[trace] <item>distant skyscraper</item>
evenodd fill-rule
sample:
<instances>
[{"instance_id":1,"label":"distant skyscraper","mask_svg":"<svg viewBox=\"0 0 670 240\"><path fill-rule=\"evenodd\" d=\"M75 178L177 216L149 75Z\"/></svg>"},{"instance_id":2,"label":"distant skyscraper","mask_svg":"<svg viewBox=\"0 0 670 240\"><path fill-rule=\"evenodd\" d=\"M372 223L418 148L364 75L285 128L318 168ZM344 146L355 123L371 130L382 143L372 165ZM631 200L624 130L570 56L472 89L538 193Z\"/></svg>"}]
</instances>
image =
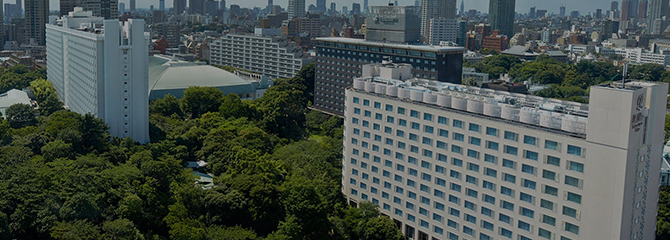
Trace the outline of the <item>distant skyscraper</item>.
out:
<instances>
[{"instance_id":1,"label":"distant skyscraper","mask_svg":"<svg viewBox=\"0 0 670 240\"><path fill-rule=\"evenodd\" d=\"M273 0L268 0L268 5L266 5L270 8L273 8L271 7L275 4L273 4Z\"/></svg>"},{"instance_id":2,"label":"distant skyscraper","mask_svg":"<svg viewBox=\"0 0 670 240\"><path fill-rule=\"evenodd\" d=\"M135 12L136 4L136 0L130 0L129 4L130 10L131 13Z\"/></svg>"},{"instance_id":3,"label":"distant skyscraper","mask_svg":"<svg viewBox=\"0 0 670 240\"><path fill-rule=\"evenodd\" d=\"M159 10L161 11L165 11L165 0L159 0Z\"/></svg>"},{"instance_id":4,"label":"distant skyscraper","mask_svg":"<svg viewBox=\"0 0 670 240\"><path fill-rule=\"evenodd\" d=\"M118 11L120 14L124 14L126 12L125 3L119 3L118 6Z\"/></svg>"},{"instance_id":5,"label":"distant skyscraper","mask_svg":"<svg viewBox=\"0 0 670 240\"><path fill-rule=\"evenodd\" d=\"M26 0L25 4L30 7L25 8L25 22L26 26L25 33L25 43L34 43L41 46L45 45L45 25L48 21L49 11L49 0Z\"/></svg>"},{"instance_id":6,"label":"distant skyscraper","mask_svg":"<svg viewBox=\"0 0 670 240\"><path fill-rule=\"evenodd\" d=\"M360 8L360 4L358 3L353 3L352 6L352 14L359 14L361 13Z\"/></svg>"},{"instance_id":7,"label":"distant skyscraper","mask_svg":"<svg viewBox=\"0 0 670 240\"><path fill-rule=\"evenodd\" d=\"M491 26L492 30L500 30L501 33L511 38L514 34L515 0L490 0L488 21Z\"/></svg>"},{"instance_id":8,"label":"distant skyscraper","mask_svg":"<svg viewBox=\"0 0 670 240\"><path fill-rule=\"evenodd\" d=\"M596 9L596 12L594 17L597 19L601 19L602 17L602 9Z\"/></svg>"},{"instance_id":9,"label":"distant skyscraper","mask_svg":"<svg viewBox=\"0 0 670 240\"><path fill-rule=\"evenodd\" d=\"M211 16L216 16L218 12L219 8L219 4L217 1L213 0L206 0L204 3L203 15L204 14Z\"/></svg>"},{"instance_id":10,"label":"distant skyscraper","mask_svg":"<svg viewBox=\"0 0 670 240\"><path fill-rule=\"evenodd\" d=\"M181 14L185 11L186 7L186 0L174 0L173 3L174 14L178 14L177 15Z\"/></svg>"},{"instance_id":11,"label":"distant skyscraper","mask_svg":"<svg viewBox=\"0 0 670 240\"><path fill-rule=\"evenodd\" d=\"M336 4L335 2L331 2L330 6L330 10L331 14L335 14L336 12Z\"/></svg>"},{"instance_id":12,"label":"distant skyscraper","mask_svg":"<svg viewBox=\"0 0 670 240\"><path fill-rule=\"evenodd\" d=\"M419 0L415 0L415 2L414 6L415 6L419 7L420 5L420 1Z\"/></svg>"},{"instance_id":13,"label":"distant skyscraper","mask_svg":"<svg viewBox=\"0 0 670 240\"><path fill-rule=\"evenodd\" d=\"M288 3L288 19L297 18L295 17L300 18L305 17L305 0L289 0Z\"/></svg>"},{"instance_id":14,"label":"distant skyscraper","mask_svg":"<svg viewBox=\"0 0 670 240\"><path fill-rule=\"evenodd\" d=\"M536 7L534 6L532 7L530 7L529 16L529 18L535 18L536 16Z\"/></svg>"},{"instance_id":15,"label":"distant skyscraper","mask_svg":"<svg viewBox=\"0 0 670 240\"><path fill-rule=\"evenodd\" d=\"M613 1L612 0L611 5L610 11L613 11L618 10L618 3L617 1Z\"/></svg>"},{"instance_id":16,"label":"distant skyscraper","mask_svg":"<svg viewBox=\"0 0 670 240\"><path fill-rule=\"evenodd\" d=\"M561 5L560 8L560 15L561 17L565 17L566 9L565 5Z\"/></svg>"},{"instance_id":17,"label":"distant skyscraper","mask_svg":"<svg viewBox=\"0 0 670 240\"><path fill-rule=\"evenodd\" d=\"M461 3L459 11L459 13L462 17L465 13L465 11L464 0L462 0Z\"/></svg>"},{"instance_id":18,"label":"distant skyscraper","mask_svg":"<svg viewBox=\"0 0 670 240\"><path fill-rule=\"evenodd\" d=\"M639 1L638 7L638 11L637 15L639 19L646 19L648 14L647 15L648 7L648 1L646 0L641 0L643 1Z\"/></svg>"},{"instance_id":19,"label":"distant skyscraper","mask_svg":"<svg viewBox=\"0 0 670 240\"><path fill-rule=\"evenodd\" d=\"M204 14L203 10L204 8L204 0L189 0L189 13L193 14L197 13Z\"/></svg>"},{"instance_id":20,"label":"distant skyscraper","mask_svg":"<svg viewBox=\"0 0 670 240\"><path fill-rule=\"evenodd\" d=\"M316 7L317 12L325 12L326 10L326 0L317 0L316 3L317 4Z\"/></svg>"},{"instance_id":21,"label":"distant skyscraper","mask_svg":"<svg viewBox=\"0 0 670 240\"><path fill-rule=\"evenodd\" d=\"M631 3L629 4L630 12L630 17L633 18L639 18L641 17L637 15L638 11L639 4L639 0L630 0Z\"/></svg>"},{"instance_id":22,"label":"distant skyscraper","mask_svg":"<svg viewBox=\"0 0 670 240\"><path fill-rule=\"evenodd\" d=\"M427 37L428 25L428 21L433 18L437 19L441 18L446 19L456 19L456 0L422 0L420 5L421 9L421 34L424 39Z\"/></svg>"},{"instance_id":23,"label":"distant skyscraper","mask_svg":"<svg viewBox=\"0 0 670 240\"><path fill-rule=\"evenodd\" d=\"M647 19L648 33L653 34L661 34L666 29L661 29L656 27L656 25L661 22L655 20L668 16L668 8L669 0L650 0L648 3L648 15Z\"/></svg>"},{"instance_id":24,"label":"distant skyscraper","mask_svg":"<svg viewBox=\"0 0 670 240\"><path fill-rule=\"evenodd\" d=\"M397 0L394 1L394 6L399 6L399 4Z\"/></svg>"},{"instance_id":25,"label":"distant skyscraper","mask_svg":"<svg viewBox=\"0 0 670 240\"><path fill-rule=\"evenodd\" d=\"M630 9L629 5L632 3L629 1L625 0L621 2L621 10L620 19L623 21L629 20L630 16Z\"/></svg>"},{"instance_id":26,"label":"distant skyscraper","mask_svg":"<svg viewBox=\"0 0 670 240\"><path fill-rule=\"evenodd\" d=\"M349 14L348 7L346 6L342 6L342 14L347 15Z\"/></svg>"},{"instance_id":27,"label":"distant skyscraper","mask_svg":"<svg viewBox=\"0 0 670 240\"><path fill-rule=\"evenodd\" d=\"M368 0L364 0L363 3L363 11L364 13L368 13Z\"/></svg>"}]
</instances>

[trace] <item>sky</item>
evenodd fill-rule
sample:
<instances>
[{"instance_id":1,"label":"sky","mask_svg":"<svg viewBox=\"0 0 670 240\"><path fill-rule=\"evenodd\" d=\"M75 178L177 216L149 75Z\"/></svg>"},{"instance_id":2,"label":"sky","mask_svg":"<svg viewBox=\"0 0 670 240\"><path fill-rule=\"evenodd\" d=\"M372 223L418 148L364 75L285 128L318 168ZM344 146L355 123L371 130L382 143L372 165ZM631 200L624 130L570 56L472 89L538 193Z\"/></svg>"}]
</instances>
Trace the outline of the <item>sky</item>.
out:
<instances>
[{"instance_id":1,"label":"sky","mask_svg":"<svg viewBox=\"0 0 670 240\"><path fill-rule=\"evenodd\" d=\"M558 13L561 5L565 5L567 14L576 10L583 14L590 12L595 12L595 9L603 9L603 13L610 8L611 0L558 0L554 1L550 0L516 0L516 12L528 14L530 7L534 6L538 9L548 10L548 12ZM227 0L225 5L237 4L243 7L247 7L251 8L255 6L264 8L267 4L267 0ZM474 9L484 12L488 12L488 0L465 0L465 10ZM331 2L336 2L338 11L345 4L351 10L351 3L358 2L362 4L363 0L326 0L328 8ZM137 8L147 8L151 5L158 7L159 0L136 0ZM369 0L369 6L380 5L385 5L389 2L385 0ZM288 0L274 0L274 5L280 5L285 8L288 4ZM400 5L413 5L415 0L398 0ZM59 0L51 0L50 5L52 9L58 9ZM172 7L173 0L166 0L166 8ZM306 6L312 4L316 5L316 0L306 0ZM129 6L129 0L118 0L125 3L127 9ZM16 0L4 0L4 3L14 3ZM457 9L460 5L462 0L457 0Z\"/></svg>"}]
</instances>

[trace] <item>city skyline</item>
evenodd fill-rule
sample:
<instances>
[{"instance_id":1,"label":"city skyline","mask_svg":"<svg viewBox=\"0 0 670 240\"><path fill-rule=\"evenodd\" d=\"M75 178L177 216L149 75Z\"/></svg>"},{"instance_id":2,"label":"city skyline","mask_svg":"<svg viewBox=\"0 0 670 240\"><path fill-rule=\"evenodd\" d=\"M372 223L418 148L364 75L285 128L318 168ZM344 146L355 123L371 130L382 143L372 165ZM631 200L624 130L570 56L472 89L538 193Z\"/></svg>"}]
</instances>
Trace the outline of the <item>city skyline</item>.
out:
<instances>
[{"instance_id":1,"label":"city skyline","mask_svg":"<svg viewBox=\"0 0 670 240\"><path fill-rule=\"evenodd\" d=\"M527 13L532 5L539 9L546 10L550 13L558 14L561 4L567 5L566 12L578 11L582 14L590 12L594 12L598 9L603 9L603 13L609 9L612 1L606 0L589 1L569 0L540 2L529 0L518 0L516 3L515 11L519 13ZM484 13L488 13L489 0L471 0L465 2L465 10L475 9ZM249 8L257 7L264 8L267 4L267 0L252 0L250 1L226 1L227 6L234 4ZM148 9L152 4L156 9L159 5L159 0L144 0L142 1L137 1L137 8L141 8ZM328 6L332 2L336 2L338 6L350 6L354 3L363 3L363 0L349 0L339 1L326 1ZM368 6L375 6L386 5L389 1L379 0L370 0ZM398 0L399 5L406 5L413 6L415 0ZM50 9L58 9L60 0L50 0ZM274 1L274 3L285 8L288 6L288 0ZM316 6L316 0L306 0L306 7L312 4ZM165 8L172 8L172 1L166 1ZM120 3L124 3L129 7L130 0L119 0ZM15 0L7 0L3 3L15 3ZM571 6L580 6L578 9ZM460 7L460 1L457 6Z\"/></svg>"}]
</instances>

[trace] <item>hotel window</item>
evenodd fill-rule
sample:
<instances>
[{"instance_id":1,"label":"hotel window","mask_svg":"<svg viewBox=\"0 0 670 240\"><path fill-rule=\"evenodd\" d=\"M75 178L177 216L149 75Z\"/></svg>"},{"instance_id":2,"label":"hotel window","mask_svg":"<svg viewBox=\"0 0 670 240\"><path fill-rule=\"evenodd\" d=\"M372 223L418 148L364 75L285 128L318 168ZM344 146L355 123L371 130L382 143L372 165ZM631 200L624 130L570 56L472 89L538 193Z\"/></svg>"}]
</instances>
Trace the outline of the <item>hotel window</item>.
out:
<instances>
[{"instance_id":1,"label":"hotel window","mask_svg":"<svg viewBox=\"0 0 670 240\"><path fill-rule=\"evenodd\" d=\"M424 113L424 120L428 121L432 121L433 118L432 114Z\"/></svg>"},{"instance_id":2,"label":"hotel window","mask_svg":"<svg viewBox=\"0 0 670 240\"><path fill-rule=\"evenodd\" d=\"M507 131L504 132L504 137L505 139L513 141L517 141L517 134L513 132Z\"/></svg>"},{"instance_id":3,"label":"hotel window","mask_svg":"<svg viewBox=\"0 0 670 240\"><path fill-rule=\"evenodd\" d=\"M564 181L565 184L568 185L576 187L580 189L582 188L582 184L580 179L569 176L566 175Z\"/></svg>"},{"instance_id":4,"label":"hotel window","mask_svg":"<svg viewBox=\"0 0 670 240\"><path fill-rule=\"evenodd\" d=\"M558 142L553 141L549 140L545 140L545 148L548 149L554 150L557 151L559 150L559 146Z\"/></svg>"},{"instance_id":5,"label":"hotel window","mask_svg":"<svg viewBox=\"0 0 670 240\"><path fill-rule=\"evenodd\" d=\"M444 124L446 125L448 121L447 118L439 116L438 119L438 123L440 124Z\"/></svg>"},{"instance_id":6,"label":"hotel window","mask_svg":"<svg viewBox=\"0 0 670 240\"><path fill-rule=\"evenodd\" d=\"M414 110L410 110L410 116L415 118L419 118L419 112Z\"/></svg>"},{"instance_id":7,"label":"hotel window","mask_svg":"<svg viewBox=\"0 0 670 240\"><path fill-rule=\"evenodd\" d=\"M459 120L453 120L453 127L462 128L463 128L463 122Z\"/></svg>"},{"instance_id":8,"label":"hotel window","mask_svg":"<svg viewBox=\"0 0 670 240\"><path fill-rule=\"evenodd\" d=\"M516 170L516 163L514 161L506 159L503 159L502 166L505 167L515 170Z\"/></svg>"},{"instance_id":9,"label":"hotel window","mask_svg":"<svg viewBox=\"0 0 670 240\"><path fill-rule=\"evenodd\" d=\"M505 146L505 153L512 155L515 155L515 157L518 153L518 149L515 147L510 146L506 145Z\"/></svg>"},{"instance_id":10,"label":"hotel window","mask_svg":"<svg viewBox=\"0 0 670 240\"><path fill-rule=\"evenodd\" d=\"M488 127L486 127L486 134L489 135L494 136L498 136L498 130L494 128Z\"/></svg>"},{"instance_id":11,"label":"hotel window","mask_svg":"<svg viewBox=\"0 0 670 240\"><path fill-rule=\"evenodd\" d=\"M528 159L536 161L538 160L538 153L536 152L525 150L524 151L524 156L527 160Z\"/></svg>"},{"instance_id":12,"label":"hotel window","mask_svg":"<svg viewBox=\"0 0 670 240\"><path fill-rule=\"evenodd\" d=\"M476 172L479 172L479 165L474 163L468 163L468 170Z\"/></svg>"},{"instance_id":13,"label":"hotel window","mask_svg":"<svg viewBox=\"0 0 670 240\"><path fill-rule=\"evenodd\" d=\"M578 172L583 173L584 169L584 165L583 164L571 161L568 161L567 168L570 170Z\"/></svg>"},{"instance_id":14,"label":"hotel window","mask_svg":"<svg viewBox=\"0 0 670 240\"><path fill-rule=\"evenodd\" d=\"M479 132L479 126L478 124L470 123L469 125L469 129L470 131Z\"/></svg>"},{"instance_id":15,"label":"hotel window","mask_svg":"<svg viewBox=\"0 0 670 240\"><path fill-rule=\"evenodd\" d=\"M546 160L546 164L552 165L560 167L560 158L554 157L552 156L548 156L547 154Z\"/></svg>"},{"instance_id":16,"label":"hotel window","mask_svg":"<svg viewBox=\"0 0 670 240\"><path fill-rule=\"evenodd\" d=\"M473 145L480 146L481 144L481 139L474 137L469 137L469 143Z\"/></svg>"},{"instance_id":17,"label":"hotel window","mask_svg":"<svg viewBox=\"0 0 670 240\"><path fill-rule=\"evenodd\" d=\"M499 147L499 144L497 142L487 141L486 142L486 147L489 149L493 150L498 151Z\"/></svg>"},{"instance_id":18,"label":"hotel window","mask_svg":"<svg viewBox=\"0 0 670 240\"><path fill-rule=\"evenodd\" d=\"M568 145L567 149L567 153L573 155L578 156L582 156L582 148L580 147L574 146L572 145Z\"/></svg>"},{"instance_id":19,"label":"hotel window","mask_svg":"<svg viewBox=\"0 0 670 240\"><path fill-rule=\"evenodd\" d=\"M555 226L556 219L553 217L546 215L542 215L542 217L541 221L546 224L548 224L552 226Z\"/></svg>"},{"instance_id":20,"label":"hotel window","mask_svg":"<svg viewBox=\"0 0 670 240\"><path fill-rule=\"evenodd\" d=\"M556 181L556 173L552 171L544 170L542 172L542 177L546 179L550 179L551 180Z\"/></svg>"},{"instance_id":21,"label":"hotel window","mask_svg":"<svg viewBox=\"0 0 670 240\"><path fill-rule=\"evenodd\" d=\"M570 192L567 192L566 199L566 200L580 204L581 204L582 197L581 195Z\"/></svg>"},{"instance_id":22,"label":"hotel window","mask_svg":"<svg viewBox=\"0 0 670 240\"><path fill-rule=\"evenodd\" d=\"M397 109L397 113L400 114L404 115L405 113L405 108L399 107Z\"/></svg>"},{"instance_id":23,"label":"hotel window","mask_svg":"<svg viewBox=\"0 0 670 240\"><path fill-rule=\"evenodd\" d=\"M536 138L531 136L526 136L528 135L524 136L524 143L527 144L535 146L536 144Z\"/></svg>"},{"instance_id":24,"label":"hotel window","mask_svg":"<svg viewBox=\"0 0 670 240\"><path fill-rule=\"evenodd\" d=\"M557 196L558 192L558 189L554 187L546 185L544 185L543 193L544 192L545 194L554 195L552 196Z\"/></svg>"}]
</instances>

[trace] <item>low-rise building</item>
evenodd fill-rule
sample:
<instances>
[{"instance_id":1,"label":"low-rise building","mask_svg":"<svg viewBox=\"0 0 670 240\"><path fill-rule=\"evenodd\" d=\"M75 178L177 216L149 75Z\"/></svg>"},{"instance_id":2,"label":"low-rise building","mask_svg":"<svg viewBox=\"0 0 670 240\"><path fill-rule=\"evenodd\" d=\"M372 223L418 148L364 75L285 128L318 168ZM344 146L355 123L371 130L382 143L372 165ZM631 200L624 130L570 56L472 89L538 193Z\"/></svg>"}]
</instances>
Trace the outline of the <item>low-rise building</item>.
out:
<instances>
[{"instance_id":1,"label":"low-rise building","mask_svg":"<svg viewBox=\"0 0 670 240\"><path fill-rule=\"evenodd\" d=\"M239 71L230 72L214 66L207 65L203 62L188 62L182 61L163 55L156 55L149 58L149 99L153 100L161 98L168 94L173 95L178 98L183 96L185 90L192 86L210 87L214 87L220 90L226 95L232 93L237 95L244 100L252 100L260 98L273 83L273 81L262 75Z\"/></svg>"}]
</instances>

